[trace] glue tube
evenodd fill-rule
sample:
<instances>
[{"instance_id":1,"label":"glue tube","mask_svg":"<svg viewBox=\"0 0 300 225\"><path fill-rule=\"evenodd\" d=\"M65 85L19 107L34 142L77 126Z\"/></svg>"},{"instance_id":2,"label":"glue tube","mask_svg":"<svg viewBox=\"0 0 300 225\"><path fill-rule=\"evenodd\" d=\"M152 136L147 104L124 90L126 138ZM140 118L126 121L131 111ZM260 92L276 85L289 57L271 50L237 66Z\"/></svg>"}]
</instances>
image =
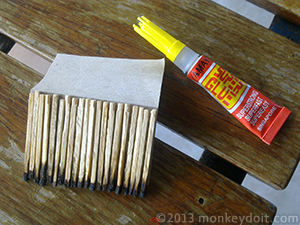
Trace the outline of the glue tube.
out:
<instances>
[{"instance_id":1,"label":"glue tube","mask_svg":"<svg viewBox=\"0 0 300 225\"><path fill-rule=\"evenodd\" d=\"M135 31L143 37L163 53L192 80L201 86L216 100L230 113L252 132L269 145L283 124L290 114L289 110L276 104L252 87L241 80L235 77L203 55L200 55L189 48L186 45L172 37L149 20L144 16L138 18L138 26L133 25Z\"/></svg>"}]
</instances>

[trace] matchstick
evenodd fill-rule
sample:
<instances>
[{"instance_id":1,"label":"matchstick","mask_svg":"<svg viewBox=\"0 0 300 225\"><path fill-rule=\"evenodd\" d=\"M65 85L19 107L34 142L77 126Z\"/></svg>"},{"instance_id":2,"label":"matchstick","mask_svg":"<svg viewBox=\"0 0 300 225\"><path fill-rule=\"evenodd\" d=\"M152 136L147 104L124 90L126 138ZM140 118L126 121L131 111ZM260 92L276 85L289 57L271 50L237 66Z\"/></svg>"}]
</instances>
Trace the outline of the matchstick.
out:
<instances>
[{"instance_id":1,"label":"matchstick","mask_svg":"<svg viewBox=\"0 0 300 225\"><path fill-rule=\"evenodd\" d=\"M71 186L70 185L71 174L72 168L73 152L74 146L75 132L76 120L76 116L78 104L78 98L72 98L71 110L68 137L67 155L66 162L65 176L64 185L67 187Z\"/></svg>"},{"instance_id":2,"label":"matchstick","mask_svg":"<svg viewBox=\"0 0 300 225\"><path fill-rule=\"evenodd\" d=\"M123 103L118 103L117 106L116 116L114 129L113 140L112 151L110 169L110 174L108 190L110 192L114 190L116 173L117 171L118 161L120 146L120 141L122 125L122 120L124 105Z\"/></svg>"},{"instance_id":3,"label":"matchstick","mask_svg":"<svg viewBox=\"0 0 300 225\"><path fill-rule=\"evenodd\" d=\"M44 105L45 95L40 93L39 100L37 123L37 128L36 145L35 164L34 177L34 181L35 183L39 183L40 171L41 160L42 146L43 125L44 109Z\"/></svg>"},{"instance_id":4,"label":"matchstick","mask_svg":"<svg viewBox=\"0 0 300 225\"><path fill-rule=\"evenodd\" d=\"M132 108L132 112L130 121L129 136L128 141L127 154L125 168L124 172L123 191L124 195L127 195L131 171L132 161L133 152L135 137L137 122L138 112L138 108L137 106L133 106Z\"/></svg>"},{"instance_id":5,"label":"matchstick","mask_svg":"<svg viewBox=\"0 0 300 225\"><path fill-rule=\"evenodd\" d=\"M56 132L57 126L56 128L57 120L58 104L59 96L56 94L55 93L52 97L51 117L50 124L49 144L48 162L47 171L47 181L48 183L52 183L53 173L54 155L55 153L55 140Z\"/></svg>"},{"instance_id":6,"label":"matchstick","mask_svg":"<svg viewBox=\"0 0 300 225\"><path fill-rule=\"evenodd\" d=\"M65 112L64 125L63 129L61 146L60 155L59 173L58 178L58 184L62 185L64 181L64 175L66 161L67 147L68 134L70 118L70 108L71 102L70 104L71 99L70 96L65 96Z\"/></svg>"},{"instance_id":7,"label":"matchstick","mask_svg":"<svg viewBox=\"0 0 300 225\"><path fill-rule=\"evenodd\" d=\"M39 91L35 91L34 98L34 105L32 121L31 145L30 152L29 171L29 179L33 179L34 177L35 161L36 144L37 126L38 114L39 104L39 95L40 95Z\"/></svg>"},{"instance_id":8,"label":"matchstick","mask_svg":"<svg viewBox=\"0 0 300 225\"><path fill-rule=\"evenodd\" d=\"M151 165L150 158L151 160L153 142L155 129L156 119L157 114L157 110L156 109L152 109L150 113L150 118L148 132L147 142L146 144L145 157L143 169L142 180L140 193L140 197L143 198L145 197L145 190L147 183L147 182L149 179L150 163Z\"/></svg>"},{"instance_id":9,"label":"matchstick","mask_svg":"<svg viewBox=\"0 0 300 225\"><path fill-rule=\"evenodd\" d=\"M82 137L81 146L81 150L80 159L78 180L77 187L82 188L83 186L84 174L85 170L86 154L87 145L88 131L89 115L89 111L90 99L85 99L84 113L83 126Z\"/></svg>"},{"instance_id":10,"label":"matchstick","mask_svg":"<svg viewBox=\"0 0 300 225\"><path fill-rule=\"evenodd\" d=\"M101 118L102 103L101 101L97 101L96 106L96 115L94 133L94 141L93 145L92 162L91 167L92 165L91 172L91 177L89 189L92 191L96 190L95 189L97 168L98 161L99 143L100 136Z\"/></svg>"},{"instance_id":11,"label":"matchstick","mask_svg":"<svg viewBox=\"0 0 300 225\"><path fill-rule=\"evenodd\" d=\"M46 180L47 162L48 151L49 137L49 128L50 118L51 96L49 95L45 95L45 104L44 102L45 108L44 114L43 131L42 150L42 164L41 168L40 185L42 185L42 186L46 184Z\"/></svg>"},{"instance_id":12,"label":"matchstick","mask_svg":"<svg viewBox=\"0 0 300 225\"><path fill-rule=\"evenodd\" d=\"M139 152L136 170L135 184L133 194L134 197L137 197L138 193L138 187L139 185L142 172L144 159L145 147L147 134L148 128L149 114L149 110L145 109L144 112L142 127L142 130L140 138Z\"/></svg>"},{"instance_id":13,"label":"matchstick","mask_svg":"<svg viewBox=\"0 0 300 225\"><path fill-rule=\"evenodd\" d=\"M34 93L30 93L29 96L28 106L27 123L26 139L25 146L25 150L24 165L24 169L23 180L26 181L28 180L29 166L30 154L31 142L32 126L32 122L34 103Z\"/></svg>"},{"instance_id":14,"label":"matchstick","mask_svg":"<svg viewBox=\"0 0 300 225\"><path fill-rule=\"evenodd\" d=\"M89 109L89 115L88 132L87 147L86 154L85 173L84 183L84 187L87 188L89 186L91 169L92 153L93 135L94 125L95 107L95 100L91 100L90 102Z\"/></svg>"},{"instance_id":15,"label":"matchstick","mask_svg":"<svg viewBox=\"0 0 300 225\"><path fill-rule=\"evenodd\" d=\"M80 98L79 101L78 110L77 108L76 125L76 134L74 148L73 162L72 175L72 180L71 185L72 187L76 187L77 180L78 176L79 168L80 157L81 149L82 129L83 124L84 106L85 100L82 98Z\"/></svg>"},{"instance_id":16,"label":"matchstick","mask_svg":"<svg viewBox=\"0 0 300 225\"><path fill-rule=\"evenodd\" d=\"M62 136L64 120L65 102L65 100L64 99L60 99L59 102L58 114L57 133L56 137L55 156L54 166L53 179L53 186L55 187L57 184L58 174L60 159L60 152L61 148Z\"/></svg>"},{"instance_id":17,"label":"matchstick","mask_svg":"<svg viewBox=\"0 0 300 225\"><path fill-rule=\"evenodd\" d=\"M137 165L139 154L139 150L141 137L143 120L144 109L143 107L139 107L139 110L137 124L135 141L134 146L133 157L131 170L130 181L129 191L129 195L132 195L132 193L134 186L136 175Z\"/></svg>"},{"instance_id":18,"label":"matchstick","mask_svg":"<svg viewBox=\"0 0 300 225\"><path fill-rule=\"evenodd\" d=\"M109 114L108 119L107 134L105 152L105 160L104 173L102 189L104 191L106 191L108 183L108 180L110 168L110 163L112 147L113 135L114 126L115 116L115 103L111 102L110 101L109 108Z\"/></svg>"},{"instance_id":19,"label":"matchstick","mask_svg":"<svg viewBox=\"0 0 300 225\"><path fill-rule=\"evenodd\" d=\"M102 110L101 125L100 137L99 152L98 164L97 179L97 190L101 190L102 188L102 184L104 168L105 151L106 141L107 126L108 114L108 102L103 102Z\"/></svg>"},{"instance_id":20,"label":"matchstick","mask_svg":"<svg viewBox=\"0 0 300 225\"><path fill-rule=\"evenodd\" d=\"M120 194L120 192L122 181L124 170L124 165L126 150L128 133L129 121L130 115L129 117L130 111L130 106L129 104L125 104L124 109L123 117L122 130L121 143L119 160L118 167L117 183L116 190L115 189L116 194Z\"/></svg>"}]
</instances>

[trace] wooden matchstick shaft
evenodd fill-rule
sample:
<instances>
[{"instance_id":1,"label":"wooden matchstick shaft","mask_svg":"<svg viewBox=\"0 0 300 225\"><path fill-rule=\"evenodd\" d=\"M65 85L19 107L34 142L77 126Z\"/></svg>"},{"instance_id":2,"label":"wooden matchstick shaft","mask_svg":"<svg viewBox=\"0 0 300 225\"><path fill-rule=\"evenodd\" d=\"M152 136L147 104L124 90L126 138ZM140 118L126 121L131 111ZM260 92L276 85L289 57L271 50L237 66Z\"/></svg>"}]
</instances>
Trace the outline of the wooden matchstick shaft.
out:
<instances>
[{"instance_id":1,"label":"wooden matchstick shaft","mask_svg":"<svg viewBox=\"0 0 300 225\"><path fill-rule=\"evenodd\" d=\"M72 98L71 112L70 116L70 120L68 136L68 137L67 156L66 161L65 180L64 183L66 187L69 187L71 176L72 166L73 154L74 144L75 134L76 118L78 103L78 99L76 98Z\"/></svg>"},{"instance_id":2,"label":"wooden matchstick shaft","mask_svg":"<svg viewBox=\"0 0 300 225\"><path fill-rule=\"evenodd\" d=\"M116 190L116 194L119 194L122 183L123 174L124 170L124 165L126 150L128 133L129 121L130 115L129 117L130 111L130 106L129 104L125 104L124 109L122 126L122 130L121 143L119 160L118 167L117 183Z\"/></svg>"},{"instance_id":3,"label":"wooden matchstick shaft","mask_svg":"<svg viewBox=\"0 0 300 225\"><path fill-rule=\"evenodd\" d=\"M46 177L47 163L48 153L49 135L49 127L50 119L51 101L51 96L49 95L45 95L45 104L44 102L45 107L44 114L43 131L42 150L42 163L41 170L40 185L45 185L46 183Z\"/></svg>"},{"instance_id":4,"label":"wooden matchstick shaft","mask_svg":"<svg viewBox=\"0 0 300 225\"><path fill-rule=\"evenodd\" d=\"M105 191L107 187L110 168L110 163L112 147L113 137L114 124L115 118L115 103L112 103L112 101L109 105L109 114L108 119L107 134L105 152L105 160L104 173L102 190Z\"/></svg>"},{"instance_id":5,"label":"wooden matchstick shaft","mask_svg":"<svg viewBox=\"0 0 300 225\"><path fill-rule=\"evenodd\" d=\"M34 103L34 93L30 93L29 96L28 106L27 125L26 138L25 147L24 166L24 171L23 180L26 181L28 180L29 166L30 154L31 142L32 126L32 122Z\"/></svg>"},{"instance_id":6,"label":"wooden matchstick shaft","mask_svg":"<svg viewBox=\"0 0 300 225\"><path fill-rule=\"evenodd\" d=\"M37 128L36 145L35 164L34 181L35 183L39 183L40 169L41 163L42 145L43 126L44 109L44 105L45 95L40 93L39 100L37 123Z\"/></svg>"},{"instance_id":7,"label":"wooden matchstick shaft","mask_svg":"<svg viewBox=\"0 0 300 225\"><path fill-rule=\"evenodd\" d=\"M120 141L122 125L122 120L124 105L123 103L118 103L117 107L115 123L114 130L113 140L112 151L110 167L110 174L109 185L108 190L109 192L114 190L116 173L118 164L118 159L120 148Z\"/></svg>"},{"instance_id":8,"label":"wooden matchstick shaft","mask_svg":"<svg viewBox=\"0 0 300 225\"><path fill-rule=\"evenodd\" d=\"M91 169L92 155L92 148L93 140L94 134L93 136L94 126L95 108L95 100L91 100L90 102L89 109L89 116L88 131L87 148L86 155L85 174L84 183L84 187L87 188L89 186Z\"/></svg>"},{"instance_id":9,"label":"wooden matchstick shaft","mask_svg":"<svg viewBox=\"0 0 300 225\"><path fill-rule=\"evenodd\" d=\"M108 102L103 102L102 112L101 123L100 139L99 150L98 166L97 177L97 190L101 190L102 188L102 182L103 178L105 153L106 139L107 128L108 114Z\"/></svg>"},{"instance_id":10,"label":"wooden matchstick shaft","mask_svg":"<svg viewBox=\"0 0 300 225\"><path fill-rule=\"evenodd\" d=\"M143 120L144 108L140 106L139 110L137 124L136 134L134 146L133 156L131 172L130 179L129 194L131 195L133 190L136 176L137 165L138 161L140 144L141 138L142 128Z\"/></svg>"},{"instance_id":11,"label":"wooden matchstick shaft","mask_svg":"<svg viewBox=\"0 0 300 225\"><path fill-rule=\"evenodd\" d=\"M134 147L135 136L137 123L138 112L138 108L137 106L133 106L132 108L132 112L130 122L129 135L128 142L127 153L125 169L124 173L123 190L124 195L126 195L128 191L128 187L130 178L132 162L133 151Z\"/></svg>"},{"instance_id":12,"label":"wooden matchstick shaft","mask_svg":"<svg viewBox=\"0 0 300 225\"><path fill-rule=\"evenodd\" d=\"M76 121L76 134L74 148L73 162L72 175L72 182L71 186L76 188L76 184L78 176L79 169L79 165L81 150L82 129L83 124L84 106L85 100L82 98L80 98L77 112Z\"/></svg>"},{"instance_id":13,"label":"wooden matchstick shaft","mask_svg":"<svg viewBox=\"0 0 300 225\"><path fill-rule=\"evenodd\" d=\"M68 134L70 118L70 110L71 100L70 96L65 96L65 112L64 125L63 129L61 146L60 155L61 156L60 159L59 171L58 182L61 186L62 185L64 181L64 174L66 161L67 147Z\"/></svg>"},{"instance_id":14,"label":"wooden matchstick shaft","mask_svg":"<svg viewBox=\"0 0 300 225\"><path fill-rule=\"evenodd\" d=\"M92 159L92 167L90 185L90 190L93 191L95 190L96 177L98 160L99 144L100 135L101 119L102 102L97 100L96 106L96 117L95 121L94 138L93 148Z\"/></svg>"},{"instance_id":15,"label":"wooden matchstick shaft","mask_svg":"<svg viewBox=\"0 0 300 225\"><path fill-rule=\"evenodd\" d=\"M55 140L57 125L56 127L57 121L58 103L59 96L55 94L52 97L51 117L50 124L49 144L48 162L47 171L47 179L48 183L52 183L53 172L53 168L55 151Z\"/></svg>"},{"instance_id":16,"label":"wooden matchstick shaft","mask_svg":"<svg viewBox=\"0 0 300 225\"><path fill-rule=\"evenodd\" d=\"M32 126L31 141L30 152L29 171L29 179L33 179L34 176L33 175L35 167L35 160L36 144L37 126L38 115L39 101L39 96L40 94L37 90L34 95L34 105L32 121Z\"/></svg>"},{"instance_id":17,"label":"wooden matchstick shaft","mask_svg":"<svg viewBox=\"0 0 300 225\"><path fill-rule=\"evenodd\" d=\"M62 140L62 136L64 120L65 102L64 98L59 100L58 116L57 133L56 137L55 156L54 166L53 179L53 186L56 186L58 178L58 174L60 159L61 144Z\"/></svg>"},{"instance_id":18,"label":"wooden matchstick shaft","mask_svg":"<svg viewBox=\"0 0 300 225\"><path fill-rule=\"evenodd\" d=\"M89 111L90 99L85 99L84 115L83 124L82 138L81 145L81 149L79 169L78 182L77 186L81 188L83 187L85 169L86 155L87 144L88 134L89 113Z\"/></svg>"},{"instance_id":19,"label":"wooden matchstick shaft","mask_svg":"<svg viewBox=\"0 0 300 225\"><path fill-rule=\"evenodd\" d=\"M148 128L149 114L149 110L145 109L144 112L142 127L142 132L141 132L139 148L139 153L138 158L137 165L134 190L133 195L135 197L137 197L138 189L142 172L144 159L145 147L147 134Z\"/></svg>"},{"instance_id":20,"label":"wooden matchstick shaft","mask_svg":"<svg viewBox=\"0 0 300 225\"><path fill-rule=\"evenodd\" d=\"M140 195L141 198L144 198L145 194L145 190L147 183L147 182L149 179L149 173L151 161L152 149L154 136L156 120L157 112L156 108L150 111L150 118L148 132L146 147L145 153L145 157L143 169L142 180Z\"/></svg>"}]
</instances>

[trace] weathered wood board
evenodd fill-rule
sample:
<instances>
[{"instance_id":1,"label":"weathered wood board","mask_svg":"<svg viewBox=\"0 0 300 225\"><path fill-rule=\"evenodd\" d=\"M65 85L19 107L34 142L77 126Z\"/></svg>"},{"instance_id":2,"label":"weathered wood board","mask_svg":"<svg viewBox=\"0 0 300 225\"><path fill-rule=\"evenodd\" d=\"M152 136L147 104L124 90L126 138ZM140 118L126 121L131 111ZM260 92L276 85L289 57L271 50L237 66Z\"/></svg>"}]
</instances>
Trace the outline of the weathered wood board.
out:
<instances>
[{"instance_id":1,"label":"weathered wood board","mask_svg":"<svg viewBox=\"0 0 300 225\"><path fill-rule=\"evenodd\" d=\"M162 54L132 30L132 24L136 22L136 16L144 15L175 37L197 52L202 53L239 78L250 84L274 102L289 109L292 113L270 146L265 144L245 128L208 94L199 86L186 78L171 62L167 61L158 117L159 121L203 147L211 151L234 164L268 184L278 189L282 189L286 187L298 163L300 154L299 141L300 125L299 104L300 100L299 93L300 50L298 45L208 0L188 1L121 1L117 3L93 1L84 2L77 0L53 1L40 1L36 0L24 1L17 0L13 1L3 0L0 4L0 31L44 56L51 61L57 53L67 53L83 55L110 57L133 58L161 58Z\"/></svg>"},{"instance_id":2,"label":"weathered wood board","mask_svg":"<svg viewBox=\"0 0 300 225\"><path fill-rule=\"evenodd\" d=\"M243 219L244 223L251 224L254 219L260 218L259 224L270 224L275 215L276 207L257 195L213 171L207 167L159 141L155 140L150 184L147 188L147 193L144 199L98 191L92 192L88 189L57 187L51 185L41 186L31 181L27 182L22 180L28 96L30 89L42 78L39 74L4 54L0 52L0 83L1 87L0 98L0 211L0 223L7 224L113 224L153 224L157 215L164 224L187 221L191 223L217 221L232 220L232 216Z\"/></svg>"}]
</instances>

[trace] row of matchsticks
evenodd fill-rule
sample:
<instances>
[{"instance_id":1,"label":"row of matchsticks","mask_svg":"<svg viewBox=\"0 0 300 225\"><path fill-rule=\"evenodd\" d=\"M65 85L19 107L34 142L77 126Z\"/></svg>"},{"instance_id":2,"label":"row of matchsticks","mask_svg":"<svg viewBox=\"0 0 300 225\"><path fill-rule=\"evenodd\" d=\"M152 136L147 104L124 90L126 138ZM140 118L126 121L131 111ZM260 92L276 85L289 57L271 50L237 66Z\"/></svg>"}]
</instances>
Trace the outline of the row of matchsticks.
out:
<instances>
[{"instance_id":1,"label":"row of matchsticks","mask_svg":"<svg viewBox=\"0 0 300 225\"><path fill-rule=\"evenodd\" d=\"M145 190L149 177L150 164L157 110L155 109L150 110L146 108L127 104L102 101L67 96L61 97L55 94L43 94L37 91L29 94L27 128L25 148L24 171L23 180L32 179L41 185L48 183L63 185L67 187L88 187L92 190L114 191L118 194L123 190L124 195L129 194L137 197L139 191L142 198L145 194Z\"/></svg>"}]
</instances>

